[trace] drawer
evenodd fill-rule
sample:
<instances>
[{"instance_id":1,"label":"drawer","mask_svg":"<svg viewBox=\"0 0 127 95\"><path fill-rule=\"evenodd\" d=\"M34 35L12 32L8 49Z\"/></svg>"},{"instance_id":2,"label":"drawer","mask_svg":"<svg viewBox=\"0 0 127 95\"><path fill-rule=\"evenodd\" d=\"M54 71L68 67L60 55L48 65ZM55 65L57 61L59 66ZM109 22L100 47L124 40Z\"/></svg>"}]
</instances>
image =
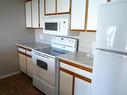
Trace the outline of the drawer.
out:
<instances>
[{"instance_id":1,"label":"drawer","mask_svg":"<svg viewBox=\"0 0 127 95\"><path fill-rule=\"evenodd\" d=\"M31 56L32 54L32 52L31 51L27 51L26 49L26 54Z\"/></svg>"},{"instance_id":2,"label":"drawer","mask_svg":"<svg viewBox=\"0 0 127 95\"><path fill-rule=\"evenodd\" d=\"M62 62L60 62L60 67L65 68L65 69L80 75L83 76L84 76L88 78L92 79L92 73L86 71L79 68L77 68L75 67Z\"/></svg>"},{"instance_id":3,"label":"drawer","mask_svg":"<svg viewBox=\"0 0 127 95\"><path fill-rule=\"evenodd\" d=\"M25 49L18 47L18 51L23 52L21 53L25 53Z\"/></svg>"}]
</instances>

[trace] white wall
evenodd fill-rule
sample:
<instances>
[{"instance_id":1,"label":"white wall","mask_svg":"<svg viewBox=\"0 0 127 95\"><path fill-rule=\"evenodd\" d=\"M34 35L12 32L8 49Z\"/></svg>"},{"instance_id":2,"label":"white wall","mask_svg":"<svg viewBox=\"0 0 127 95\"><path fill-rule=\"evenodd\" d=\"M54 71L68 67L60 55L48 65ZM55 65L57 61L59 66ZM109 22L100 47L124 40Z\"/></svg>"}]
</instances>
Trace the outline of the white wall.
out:
<instances>
[{"instance_id":1,"label":"white wall","mask_svg":"<svg viewBox=\"0 0 127 95\"><path fill-rule=\"evenodd\" d=\"M89 52L92 48L93 44L95 41L95 39L96 33L90 32L81 32L80 31L79 36L70 36L74 38L78 38L79 40L79 49L80 51ZM43 30L36 30L35 37L35 38L37 42L48 43L50 44L51 39L52 35L43 34Z\"/></svg>"},{"instance_id":2,"label":"white wall","mask_svg":"<svg viewBox=\"0 0 127 95\"><path fill-rule=\"evenodd\" d=\"M30 30L26 31L25 26L25 16L24 1L26 0L0 0L0 76L5 75L10 73L15 72L19 70L18 65L18 58L16 48L16 42L26 40L30 40L30 41L34 40L35 37L34 32L33 32Z\"/></svg>"}]
</instances>

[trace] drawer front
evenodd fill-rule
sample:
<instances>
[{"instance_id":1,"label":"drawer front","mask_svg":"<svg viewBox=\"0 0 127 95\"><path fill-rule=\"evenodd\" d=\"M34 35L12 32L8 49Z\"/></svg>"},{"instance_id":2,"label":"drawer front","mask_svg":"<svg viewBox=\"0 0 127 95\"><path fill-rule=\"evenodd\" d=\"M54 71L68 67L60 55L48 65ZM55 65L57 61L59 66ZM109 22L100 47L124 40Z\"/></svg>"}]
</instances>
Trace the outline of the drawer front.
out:
<instances>
[{"instance_id":1,"label":"drawer front","mask_svg":"<svg viewBox=\"0 0 127 95\"><path fill-rule=\"evenodd\" d=\"M18 47L18 51L23 52L21 53L25 53L25 49L21 48Z\"/></svg>"},{"instance_id":2,"label":"drawer front","mask_svg":"<svg viewBox=\"0 0 127 95\"><path fill-rule=\"evenodd\" d=\"M26 51L26 54L31 56L32 54L32 52L30 51Z\"/></svg>"},{"instance_id":3,"label":"drawer front","mask_svg":"<svg viewBox=\"0 0 127 95\"><path fill-rule=\"evenodd\" d=\"M83 76L87 77L88 78L92 79L92 73L86 71L79 68L74 67L69 65L62 62L60 62L60 67L65 68L65 69L80 75Z\"/></svg>"},{"instance_id":4,"label":"drawer front","mask_svg":"<svg viewBox=\"0 0 127 95\"><path fill-rule=\"evenodd\" d=\"M33 85L36 87L46 95L56 95L55 92L55 86L52 85L45 81L41 79L35 75L33 77Z\"/></svg>"}]
</instances>

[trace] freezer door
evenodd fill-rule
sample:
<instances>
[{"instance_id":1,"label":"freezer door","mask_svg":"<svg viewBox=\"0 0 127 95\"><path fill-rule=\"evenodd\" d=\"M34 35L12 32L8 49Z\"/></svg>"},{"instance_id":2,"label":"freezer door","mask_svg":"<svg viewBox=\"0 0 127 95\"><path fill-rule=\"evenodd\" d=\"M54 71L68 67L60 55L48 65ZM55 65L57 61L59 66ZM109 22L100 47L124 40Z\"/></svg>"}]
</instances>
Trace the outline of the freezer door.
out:
<instances>
[{"instance_id":1,"label":"freezer door","mask_svg":"<svg viewBox=\"0 0 127 95\"><path fill-rule=\"evenodd\" d=\"M95 51L94 56L93 73L93 95L127 95L127 56L118 54L105 52L101 51Z\"/></svg>"},{"instance_id":2,"label":"freezer door","mask_svg":"<svg viewBox=\"0 0 127 95\"><path fill-rule=\"evenodd\" d=\"M120 2L127 1L127 0L111 0L111 2Z\"/></svg>"},{"instance_id":3,"label":"freezer door","mask_svg":"<svg viewBox=\"0 0 127 95\"><path fill-rule=\"evenodd\" d=\"M97 27L96 44L96 46L94 47L101 49L105 49L117 51L123 52L127 52L127 0L126 2L118 3L114 3L102 5L99 6L99 8L98 23Z\"/></svg>"}]
</instances>

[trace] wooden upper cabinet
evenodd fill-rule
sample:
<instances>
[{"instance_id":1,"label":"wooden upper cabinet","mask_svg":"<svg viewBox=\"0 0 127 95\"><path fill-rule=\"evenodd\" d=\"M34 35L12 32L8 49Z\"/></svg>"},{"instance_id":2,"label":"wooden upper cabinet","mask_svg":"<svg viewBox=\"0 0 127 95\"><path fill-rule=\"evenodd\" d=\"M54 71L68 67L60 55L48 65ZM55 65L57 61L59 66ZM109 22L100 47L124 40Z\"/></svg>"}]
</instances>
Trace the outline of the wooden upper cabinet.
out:
<instances>
[{"instance_id":1,"label":"wooden upper cabinet","mask_svg":"<svg viewBox=\"0 0 127 95\"><path fill-rule=\"evenodd\" d=\"M44 2L45 6L45 15L51 15L64 14L70 14L70 12L71 0L44 0L45 4Z\"/></svg>"},{"instance_id":2,"label":"wooden upper cabinet","mask_svg":"<svg viewBox=\"0 0 127 95\"><path fill-rule=\"evenodd\" d=\"M70 1L72 0L57 0L57 13L70 13L70 4L71 2Z\"/></svg>"},{"instance_id":3,"label":"wooden upper cabinet","mask_svg":"<svg viewBox=\"0 0 127 95\"><path fill-rule=\"evenodd\" d=\"M32 1L28 1L26 2L25 3L26 15L26 27L32 27L32 8L31 10L32 6Z\"/></svg>"},{"instance_id":4,"label":"wooden upper cabinet","mask_svg":"<svg viewBox=\"0 0 127 95\"><path fill-rule=\"evenodd\" d=\"M79 31L86 32L96 32L97 26L98 9L99 4L108 2L105 0L72 0L72 4L71 11L72 9L71 14L71 31L77 31L81 32Z\"/></svg>"},{"instance_id":5,"label":"wooden upper cabinet","mask_svg":"<svg viewBox=\"0 0 127 95\"><path fill-rule=\"evenodd\" d=\"M97 22L98 12L98 8L100 4L106 3L106 0L89 0L88 5L88 16L87 29L89 31L94 31L92 32L96 31L97 27Z\"/></svg>"},{"instance_id":6,"label":"wooden upper cabinet","mask_svg":"<svg viewBox=\"0 0 127 95\"><path fill-rule=\"evenodd\" d=\"M38 12L39 8L38 10L39 6L38 0L32 0L32 27L35 28L39 28L39 10Z\"/></svg>"},{"instance_id":7,"label":"wooden upper cabinet","mask_svg":"<svg viewBox=\"0 0 127 95\"><path fill-rule=\"evenodd\" d=\"M43 24L44 12L44 0L30 0L25 2L26 16L26 28L30 28L37 29L35 28L39 29L37 28L43 28Z\"/></svg>"},{"instance_id":8,"label":"wooden upper cabinet","mask_svg":"<svg viewBox=\"0 0 127 95\"><path fill-rule=\"evenodd\" d=\"M87 27L85 26L86 20L85 18L86 14L86 0L72 0L71 14L71 30L74 31L78 31L76 30L81 31L85 31L83 30Z\"/></svg>"},{"instance_id":9,"label":"wooden upper cabinet","mask_svg":"<svg viewBox=\"0 0 127 95\"><path fill-rule=\"evenodd\" d=\"M98 8L99 2L100 1L102 0L89 0L88 11L88 17L87 30L91 30L96 31L97 27L97 18L98 16L97 17L98 13L97 15L98 11L97 12Z\"/></svg>"},{"instance_id":10,"label":"wooden upper cabinet","mask_svg":"<svg viewBox=\"0 0 127 95\"><path fill-rule=\"evenodd\" d=\"M40 28L43 28L44 24L44 0L39 0L39 8L40 6L39 11L39 17L40 17L39 19L40 23L39 21L40 25Z\"/></svg>"},{"instance_id":11,"label":"wooden upper cabinet","mask_svg":"<svg viewBox=\"0 0 127 95\"><path fill-rule=\"evenodd\" d=\"M97 1L99 0L89 0L88 5L88 19L87 26L87 30L96 30L97 26L97 14L98 16L97 12L97 9L98 5L97 7L98 3Z\"/></svg>"},{"instance_id":12,"label":"wooden upper cabinet","mask_svg":"<svg viewBox=\"0 0 127 95\"><path fill-rule=\"evenodd\" d=\"M51 14L55 14L56 12L56 0L44 0L45 4L45 14L48 14L46 15Z\"/></svg>"}]
</instances>

